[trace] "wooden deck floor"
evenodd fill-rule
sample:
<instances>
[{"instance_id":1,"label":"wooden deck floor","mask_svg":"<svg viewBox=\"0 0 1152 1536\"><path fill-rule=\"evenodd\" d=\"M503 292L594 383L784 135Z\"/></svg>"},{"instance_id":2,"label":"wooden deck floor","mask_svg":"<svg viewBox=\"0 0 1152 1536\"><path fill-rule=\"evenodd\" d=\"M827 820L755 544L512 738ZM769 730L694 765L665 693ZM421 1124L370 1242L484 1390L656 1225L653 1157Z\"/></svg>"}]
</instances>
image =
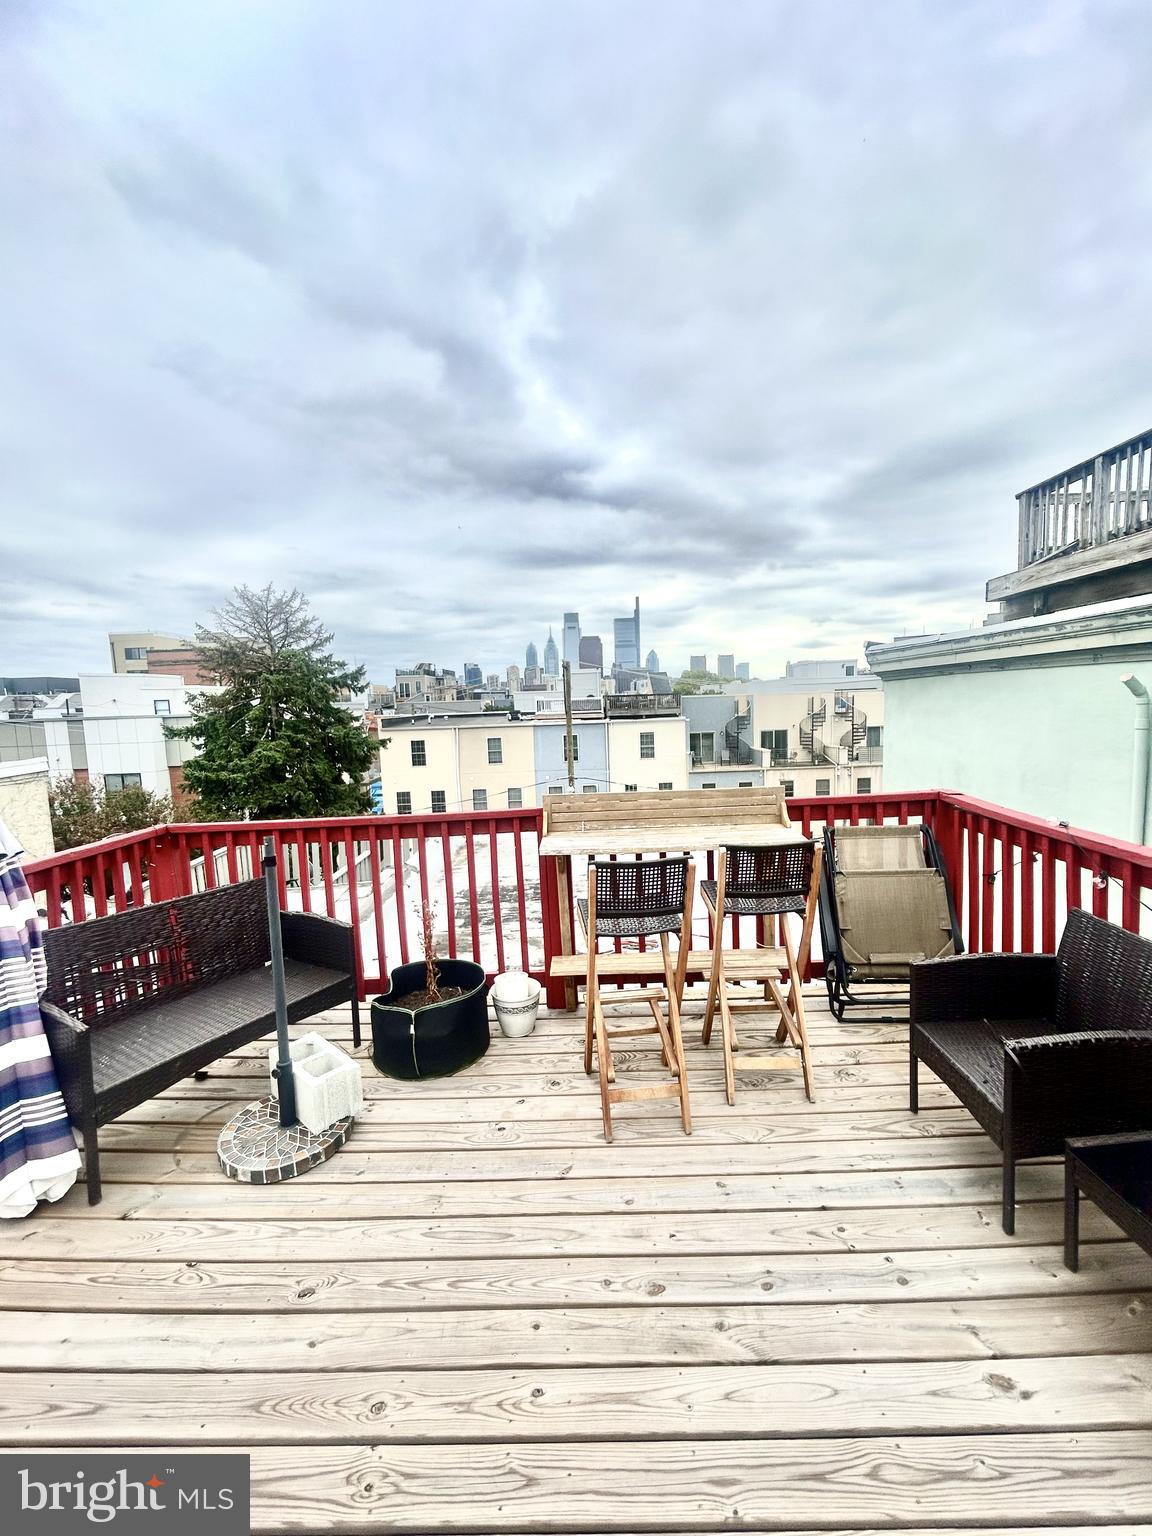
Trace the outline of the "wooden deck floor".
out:
<instances>
[{"instance_id":1,"label":"wooden deck floor","mask_svg":"<svg viewBox=\"0 0 1152 1536\"><path fill-rule=\"evenodd\" d=\"M723 1104L719 1049L690 1048L695 1134L682 1136L671 1101L623 1106L613 1147L601 1141L598 1094L581 1069L577 1019L553 1014L524 1042L496 1038L484 1063L455 1080L402 1086L365 1071L370 1103L348 1146L331 1164L279 1189L234 1186L217 1173L213 1144L224 1118L263 1087L256 1047L171 1091L104 1133L106 1197L93 1213L79 1188L52 1210L0 1226L0 1440L6 1447L251 1448L255 1531L675 1532L1148 1526L1152 1521L1152 1263L1095 1213L1086 1214L1083 1270L1071 1276L1060 1262L1060 1170L1052 1164L1024 1170L1017 1237L999 1229L997 1152L940 1086L925 1086L919 1119L906 1113L905 1026L863 1021L838 1025L813 1006L818 1103L806 1105L795 1076L774 1074L742 1087L735 1109ZM321 1028L349 1045L347 1017L329 1014ZM639 1076L647 1040L620 1064Z\"/></svg>"}]
</instances>

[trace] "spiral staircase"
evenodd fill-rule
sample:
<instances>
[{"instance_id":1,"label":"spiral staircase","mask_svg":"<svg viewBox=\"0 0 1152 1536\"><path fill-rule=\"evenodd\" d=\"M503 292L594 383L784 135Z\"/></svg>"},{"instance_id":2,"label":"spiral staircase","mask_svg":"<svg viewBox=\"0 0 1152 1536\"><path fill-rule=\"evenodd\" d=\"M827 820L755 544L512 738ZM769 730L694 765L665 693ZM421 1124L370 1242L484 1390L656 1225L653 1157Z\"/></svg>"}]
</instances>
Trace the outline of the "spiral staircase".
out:
<instances>
[{"instance_id":1,"label":"spiral staircase","mask_svg":"<svg viewBox=\"0 0 1152 1536\"><path fill-rule=\"evenodd\" d=\"M815 763L830 760L827 748L820 732L827 719L827 700L823 697L816 698L811 695L808 700L808 709L799 726L799 736L801 749Z\"/></svg>"}]
</instances>

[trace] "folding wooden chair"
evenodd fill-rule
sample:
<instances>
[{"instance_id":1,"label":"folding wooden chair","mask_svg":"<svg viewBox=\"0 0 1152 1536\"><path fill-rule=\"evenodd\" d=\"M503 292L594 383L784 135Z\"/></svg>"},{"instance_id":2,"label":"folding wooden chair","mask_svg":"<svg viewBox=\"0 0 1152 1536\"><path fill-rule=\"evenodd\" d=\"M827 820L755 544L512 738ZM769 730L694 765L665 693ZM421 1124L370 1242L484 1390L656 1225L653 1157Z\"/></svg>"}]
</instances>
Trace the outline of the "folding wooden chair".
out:
<instances>
[{"instance_id":1,"label":"folding wooden chair","mask_svg":"<svg viewBox=\"0 0 1152 1536\"><path fill-rule=\"evenodd\" d=\"M694 869L691 859L685 856L633 861L589 860L588 898L576 905L587 943L585 1071L591 1075L594 1052L599 1074L605 1140L612 1142L612 1105L622 1102L669 1097L678 1098L684 1132L691 1134L689 1094L681 1030L681 1007L690 946ZM616 1085L611 1046L613 1038L654 1034L660 1038L662 1062L670 1073L671 1081L626 1088ZM607 1030L604 1005L629 1004L641 999L649 1003L653 1023ZM598 952L599 938L659 937L659 952L630 953ZM600 987L611 975L626 974L626 970L661 977L663 984L606 993ZM674 960L668 943L670 932L679 934L679 948Z\"/></svg>"},{"instance_id":2,"label":"folding wooden chair","mask_svg":"<svg viewBox=\"0 0 1152 1536\"><path fill-rule=\"evenodd\" d=\"M765 1001L781 1013L775 1041L793 1046L798 1051L807 1099L814 1100L811 1065L801 985L807 966L819 895L821 852L811 841L774 847L730 846L720 850L716 880L701 882L701 890L713 924L713 951L702 1040L706 1046L710 1042L715 1014L720 1011L727 1102L734 1104L736 1071L790 1069L796 1064L793 1056L740 1053L733 1018L733 1002L749 1002L749 992L729 991L735 983L763 982ZM754 949L724 949L724 919L735 916L755 916L760 937L775 940ZM786 918L792 912L804 914L799 948L795 948Z\"/></svg>"}]
</instances>

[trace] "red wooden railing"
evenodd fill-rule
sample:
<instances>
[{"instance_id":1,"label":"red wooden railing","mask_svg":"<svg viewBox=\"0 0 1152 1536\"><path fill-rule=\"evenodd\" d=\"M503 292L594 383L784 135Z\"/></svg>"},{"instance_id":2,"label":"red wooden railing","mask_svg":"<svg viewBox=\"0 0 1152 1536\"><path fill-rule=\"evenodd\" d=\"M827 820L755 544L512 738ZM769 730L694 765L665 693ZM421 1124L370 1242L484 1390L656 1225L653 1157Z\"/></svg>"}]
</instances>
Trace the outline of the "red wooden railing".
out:
<instances>
[{"instance_id":1,"label":"red wooden railing","mask_svg":"<svg viewBox=\"0 0 1152 1536\"><path fill-rule=\"evenodd\" d=\"M234 882L258 871L261 842L270 833L279 847L282 905L353 920L362 994L382 989L391 967L418 955L421 907L429 900L446 954L473 958L493 974L513 964L546 981L549 958L560 949L560 912L552 861L538 855L543 813L530 810L164 826L53 855L25 866L29 883L50 924L81 921L133 906ZM1152 849L1043 820L948 791L790 799L790 814L806 833L819 833L826 824L931 822L948 867L968 949L1052 950L1070 907L1083 906L1136 932L1152 926ZM698 851L699 866L712 874L711 850ZM580 891L580 872L575 869L571 899ZM563 992L553 987L549 1000L558 1005Z\"/></svg>"}]
</instances>

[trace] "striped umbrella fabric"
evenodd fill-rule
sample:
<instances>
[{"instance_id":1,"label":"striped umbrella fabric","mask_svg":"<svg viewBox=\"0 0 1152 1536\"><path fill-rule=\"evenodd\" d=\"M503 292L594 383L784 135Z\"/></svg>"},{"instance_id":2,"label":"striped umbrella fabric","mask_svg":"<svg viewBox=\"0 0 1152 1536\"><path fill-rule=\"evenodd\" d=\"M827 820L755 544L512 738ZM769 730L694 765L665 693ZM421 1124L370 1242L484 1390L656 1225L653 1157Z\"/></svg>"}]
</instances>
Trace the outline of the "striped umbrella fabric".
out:
<instances>
[{"instance_id":1,"label":"striped umbrella fabric","mask_svg":"<svg viewBox=\"0 0 1152 1536\"><path fill-rule=\"evenodd\" d=\"M0 821L0 1217L27 1216L41 1199L53 1201L63 1196L76 1180L81 1161L58 1083L40 1013L39 998L46 985L46 965L40 921L19 861L23 850Z\"/></svg>"}]
</instances>

